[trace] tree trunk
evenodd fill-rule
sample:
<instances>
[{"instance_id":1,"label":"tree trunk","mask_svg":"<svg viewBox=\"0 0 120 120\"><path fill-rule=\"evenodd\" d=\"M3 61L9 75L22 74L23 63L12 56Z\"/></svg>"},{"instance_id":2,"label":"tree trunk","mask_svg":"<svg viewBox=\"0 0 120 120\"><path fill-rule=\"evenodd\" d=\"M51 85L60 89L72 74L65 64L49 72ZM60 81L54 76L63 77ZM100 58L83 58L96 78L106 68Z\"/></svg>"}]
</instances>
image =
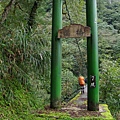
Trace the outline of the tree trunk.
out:
<instances>
[{"instance_id":1,"label":"tree trunk","mask_svg":"<svg viewBox=\"0 0 120 120\"><path fill-rule=\"evenodd\" d=\"M8 13L9 13L11 9L13 4L14 4L15 0L11 0L5 8L2 14L2 16L1 23L2 23L7 19Z\"/></svg>"},{"instance_id":2,"label":"tree trunk","mask_svg":"<svg viewBox=\"0 0 120 120\"><path fill-rule=\"evenodd\" d=\"M30 13L28 21L27 25L28 23L28 29L30 32L30 30L33 26L35 22L35 18L36 12L38 7L39 1L35 1Z\"/></svg>"}]
</instances>

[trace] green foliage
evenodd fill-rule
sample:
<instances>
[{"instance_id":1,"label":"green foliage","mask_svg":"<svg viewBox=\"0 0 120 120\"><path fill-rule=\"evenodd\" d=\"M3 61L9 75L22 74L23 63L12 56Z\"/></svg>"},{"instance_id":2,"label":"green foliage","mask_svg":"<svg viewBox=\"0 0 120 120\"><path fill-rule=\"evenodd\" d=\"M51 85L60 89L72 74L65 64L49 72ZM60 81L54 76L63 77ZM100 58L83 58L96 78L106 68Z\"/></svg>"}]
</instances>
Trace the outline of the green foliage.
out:
<instances>
[{"instance_id":1,"label":"green foliage","mask_svg":"<svg viewBox=\"0 0 120 120\"><path fill-rule=\"evenodd\" d=\"M75 91L77 92L79 90L78 77L80 74L85 76L86 78L86 65L85 67L86 61L86 41L82 39L66 39L68 40L63 39L62 48L62 52L63 50L62 55L62 96L63 98L67 98L71 96L72 96L72 95Z\"/></svg>"},{"instance_id":2,"label":"green foliage","mask_svg":"<svg viewBox=\"0 0 120 120\"><path fill-rule=\"evenodd\" d=\"M120 40L120 35L116 37L117 41L115 45L114 43L113 50L114 50L113 55L114 60L118 62L120 66L120 56L119 58L120 54L120 42L119 38Z\"/></svg>"},{"instance_id":3,"label":"green foliage","mask_svg":"<svg viewBox=\"0 0 120 120\"><path fill-rule=\"evenodd\" d=\"M85 24L85 1L83 0L74 0L68 1L70 0L65 0L66 2L66 4L65 6L65 2L64 1L63 8L63 20L66 20L62 22L65 22L66 25L66 23L70 24L70 22L78 24L82 23L80 24ZM70 18L69 20L69 16L70 14ZM66 6L67 5L67 8L66 10ZM75 10L75 12L72 11Z\"/></svg>"},{"instance_id":4,"label":"green foliage","mask_svg":"<svg viewBox=\"0 0 120 120\"><path fill-rule=\"evenodd\" d=\"M78 89L78 84L79 86L78 82L78 78L73 75L73 73L66 69L67 70L63 70L62 73L62 98L67 98L68 97L74 92Z\"/></svg>"},{"instance_id":5,"label":"green foliage","mask_svg":"<svg viewBox=\"0 0 120 120\"><path fill-rule=\"evenodd\" d=\"M52 119L50 120L55 119L63 120L61 119L70 120L72 119L69 114L65 113L61 113L56 111L57 112L51 111L53 112L50 112L46 114L47 113L39 114L36 116L40 119Z\"/></svg>"},{"instance_id":6,"label":"green foliage","mask_svg":"<svg viewBox=\"0 0 120 120\"><path fill-rule=\"evenodd\" d=\"M2 115L3 113L2 119L6 118L7 120L8 116L12 119L19 119L17 118L23 119L27 119L27 116L31 116L30 120L31 118L32 120L32 115L29 115L33 109L38 109L38 108L42 109L44 107L43 105L49 104L50 82L50 43L49 39L50 37L48 31L49 28L42 26L38 26L35 31L30 34L28 34L23 26L22 25L21 29L17 28L11 30L9 27L6 31L4 27L3 26L3 31L1 32L0 51L1 51L0 58L0 79L4 80L0 83L1 89L0 93L1 98L5 90L7 96L5 97L6 101L5 103L3 98L0 100L2 105L1 110L3 110ZM10 110L9 114L7 114L7 110L6 109ZM4 37L3 36L4 34L8 34ZM2 89L2 87L7 89ZM20 87L20 89L16 88ZM15 114L14 118L13 114ZM16 107L18 106L19 108ZM16 86L17 83L17 87Z\"/></svg>"},{"instance_id":7,"label":"green foliage","mask_svg":"<svg viewBox=\"0 0 120 120\"><path fill-rule=\"evenodd\" d=\"M36 100L37 100L33 93L30 91L31 87L30 85L28 90L27 87L24 86L17 80L8 76L6 78L1 80L0 95L0 111L1 115L0 118L3 119L8 119L6 118L13 119L25 119L28 114L30 117L30 113L32 106L34 110L36 108L37 108L39 104L37 104ZM42 107L42 102L41 105ZM31 116L32 118L32 115Z\"/></svg>"},{"instance_id":8,"label":"green foliage","mask_svg":"<svg viewBox=\"0 0 120 120\"><path fill-rule=\"evenodd\" d=\"M99 0L98 3L98 14L99 18L103 20L103 21L108 23L108 25L112 25L117 31L118 29L118 33L120 33L120 23L119 25L120 17L119 13L120 9L120 1L118 0L119 1L114 1L108 2L108 0L104 0L103 2L103 0Z\"/></svg>"},{"instance_id":9,"label":"green foliage","mask_svg":"<svg viewBox=\"0 0 120 120\"><path fill-rule=\"evenodd\" d=\"M40 119L30 114L35 109L42 108L47 104L48 106L50 99L50 84L51 50L51 39L52 17L52 0L25 0L27 1L16 0L6 15L6 19L0 24L0 85L0 119L24 119L28 120L33 119ZM119 24L120 18L119 13L120 9L119 0L109 2L108 0L98 0L98 24L100 64L101 79L100 83L101 87L100 95L101 99L105 99L105 102L107 102L111 110L113 115L116 115L119 108L119 84L119 75L120 71L119 67L120 63L120 45ZM66 97L76 90L78 87L78 75L81 74L86 77L87 72L86 69L87 56L86 49L86 40L81 39L81 40L70 39L64 40L63 38L62 43L62 49L63 47L62 56L62 97ZM66 0L67 6L67 9L64 0L63 2L63 26L70 24L70 19L74 23L82 24L85 25L86 23L85 0ZM10 1L6 0L2 0L0 3L0 21L3 17L2 14ZM31 19L33 23L33 26L29 26L30 15L35 2L39 3L35 10ZM31 28L29 32L28 27ZM105 86L106 83L110 85ZM105 82L103 85L102 82Z\"/></svg>"},{"instance_id":10,"label":"green foliage","mask_svg":"<svg viewBox=\"0 0 120 120\"><path fill-rule=\"evenodd\" d=\"M112 116L117 116L115 115L119 112L120 106L120 87L119 89L120 83L120 74L119 76L120 70L119 66L116 62L105 60L104 59L101 65L102 69L100 76L101 80L100 78L100 93L101 99L109 105L109 109L110 109L112 114L114 115Z\"/></svg>"},{"instance_id":11,"label":"green foliage","mask_svg":"<svg viewBox=\"0 0 120 120\"><path fill-rule=\"evenodd\" d=\"M118 22L119 16L118 17L119 12L118 12L120 7L119 6L120 1L111 1L111 3L106 0L105 1L99 0L98 3L98 18L99 42L99 54L100 72L100 99L109 105L109 108L112 114L116 119L119 114L120 104L120 88L119 90L120 82L120 77L119 75L120 71L119 67L120 63L119 56L120 51L119 47L119 43L120 35L118 34L119 32L119 20Z\"/></svg>"}]
</instances>

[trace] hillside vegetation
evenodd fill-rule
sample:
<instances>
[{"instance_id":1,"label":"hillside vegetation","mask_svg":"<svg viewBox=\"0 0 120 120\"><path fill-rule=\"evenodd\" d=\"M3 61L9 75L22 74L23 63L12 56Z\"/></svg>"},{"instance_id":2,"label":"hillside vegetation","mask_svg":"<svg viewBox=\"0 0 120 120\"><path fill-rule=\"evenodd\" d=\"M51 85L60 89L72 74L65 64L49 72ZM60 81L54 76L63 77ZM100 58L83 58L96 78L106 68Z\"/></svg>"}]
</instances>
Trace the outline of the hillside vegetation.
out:
<instances>
[{"instance_id":1,"label":"hillside vegetation","mask_svg":"<svg viewBox=\"0 0 120 120\"><path fill-rule=\"evenodd\" d=\"M33 113L38 110L44 109L44 105L45 106L49 105L50 101L50 86L51 64L51 47L52 13L52 0L2 0L0 3L0 119L20 120L25 119L27 120L34 119ZM99 62L100 84L100 102L108 104L110 110L113 116L118 120L120 116L120 53L120 0L97 0L98 10L98 21L99 55ZM62 100L67 99L70 94L79 89L78 82L78 76L81 75L87 77L87 52L86 39L63 39L62 42ZM86 25L86 15L85 0L63 0L63 26L69 25L71 23L76 23Z\"/></svg>"}]
</instances>

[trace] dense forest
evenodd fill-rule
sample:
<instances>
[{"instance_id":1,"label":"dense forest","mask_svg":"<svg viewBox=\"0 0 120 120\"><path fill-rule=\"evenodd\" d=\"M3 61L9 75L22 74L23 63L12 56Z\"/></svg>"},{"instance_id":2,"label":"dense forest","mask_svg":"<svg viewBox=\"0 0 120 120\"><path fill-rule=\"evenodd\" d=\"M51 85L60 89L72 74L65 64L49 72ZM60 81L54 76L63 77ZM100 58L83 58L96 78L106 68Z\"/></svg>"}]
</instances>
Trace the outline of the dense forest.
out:
<instances>
[{"instance_id":1,"label":"dense forest","mask_svg":"<svg viewBox=\"0 0 120 120\"><path fill-rule=\"evenodd\" d=\"M0 0L0 119L16 119L14 120L23 119L34 119L31 113L33 113L35 110L44 109L44 106L49 105L50 101L50 86L51 64L51 44L52 22L52 0ZM99 62L100 89L100 103L104 103L108 104L110 110L115 119L119 119L120 115L120 0L97 0L98 16L98 20ZM78 39L72 39L62 39L62 101L63 101L79 88L78 83L78 76L83 75L86 79L87 75L87 40L82 38ZM72 23L76 23L86 25L86 13L85 0L63 0L63 11L62 9L63 17L63 27Z\"/></svg>"}]
</instances>

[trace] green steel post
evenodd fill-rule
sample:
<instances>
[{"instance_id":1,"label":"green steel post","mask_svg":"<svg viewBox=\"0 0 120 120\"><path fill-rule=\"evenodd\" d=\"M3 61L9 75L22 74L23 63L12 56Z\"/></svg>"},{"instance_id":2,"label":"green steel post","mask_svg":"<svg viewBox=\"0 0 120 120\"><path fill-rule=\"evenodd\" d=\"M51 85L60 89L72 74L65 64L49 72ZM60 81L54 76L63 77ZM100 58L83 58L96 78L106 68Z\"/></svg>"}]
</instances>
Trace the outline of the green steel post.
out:
<instances>
[{"instance_id":1,"label":"green steel post","mask_svg":"<svg viewBox=\"0 0 120 120\"><path fill-rule=\"evenodd\" d=\"M87 40L87 53L88 69L88 110L93 111L99 110L99 76L98 59L98 36L97 31L98 33L97 28L97 5L96 0L86 0L86 11L87 23L87 27L88 25L91 29L91 37L88 37ZM95 87L91 87L91 76L94 76L95 78L95 82L96 86Z\"/></svg>"},{"instance_id":2,"label":"green steel post","mask_svg":"<svg viewBox=\"0 0 120 120\"><path fill-rule=\"evenodd\" d=\"M53 6L52 21L52 47L51 51L52 49L51 56L51 100L50 107L53 108L58 108L60 106L61 102L60 103L61 99L61 71L62 61L61 63L62 59L62 50L61 39L59 39L57 38L58 30L62 28L62 0L53 0Z\"/></svg>"}]
</instances>

